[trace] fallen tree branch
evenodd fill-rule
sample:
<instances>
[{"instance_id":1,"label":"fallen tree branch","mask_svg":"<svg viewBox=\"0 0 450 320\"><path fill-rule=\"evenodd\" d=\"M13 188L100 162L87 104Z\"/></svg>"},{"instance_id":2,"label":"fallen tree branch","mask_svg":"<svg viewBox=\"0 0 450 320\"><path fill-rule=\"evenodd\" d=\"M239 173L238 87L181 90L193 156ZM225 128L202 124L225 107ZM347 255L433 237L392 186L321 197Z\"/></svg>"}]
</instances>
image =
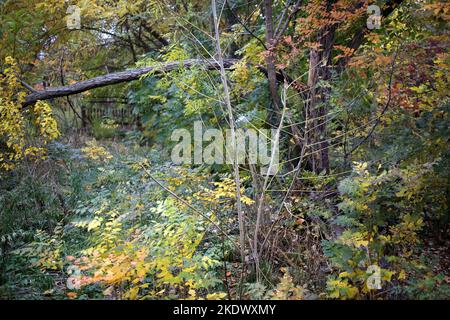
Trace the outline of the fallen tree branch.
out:
<instances>
[{"instance_id":1,"label":"fallen tree branch","mask_svg":"<svg viewBox=\"0 0 450 320\"><path fill-rule=\"evenodd\" d=\"M174 70L182 66L186 68L190 68L196 66L200 66L204 67L208 70L220 70L218 62L213 59L188 59L188 60L165 63L153 66L111 73L75 83L75 84L58 87L50 87L44 90L34 91L26 96L24 106L28 106L33 104L39 100L46 100L55 98L68 96L84 92L93 89L110 85L136 80L148 73L160 74ZM277 80L281 82L287 81L288 83L295 82L297 88L304 89L304 85L294 80L284 73L277 73ZM229 69L240 60L238 59L224 59L224 68ZM267 76L267 70L261 66L256 67Z\"/></svg>"},{"instance_id":2,"label":"fallen tree branch","mask_svg":"<svg viewBox=\"0 0 450 320\"><path fill-rule=\"evenodd\" d=\"M44 90L36 91L26 96L24 106L30 105L40 100L46 100L54 98L67 96L87 91L92 89L120 83L136 80L142 76L150 72L153 72L157 74L167 72L178 68L182 66L186 68L197 66L202 66L207 68L208 70L219 69L218 63L212 59L189 59L179 62L171 62L159 65L107 74L83 81L78 82L72 85L57 87L51 87ZM224 67L229 68L239 61L238 59L224 59Z\"/></svg>"}]
</instances>

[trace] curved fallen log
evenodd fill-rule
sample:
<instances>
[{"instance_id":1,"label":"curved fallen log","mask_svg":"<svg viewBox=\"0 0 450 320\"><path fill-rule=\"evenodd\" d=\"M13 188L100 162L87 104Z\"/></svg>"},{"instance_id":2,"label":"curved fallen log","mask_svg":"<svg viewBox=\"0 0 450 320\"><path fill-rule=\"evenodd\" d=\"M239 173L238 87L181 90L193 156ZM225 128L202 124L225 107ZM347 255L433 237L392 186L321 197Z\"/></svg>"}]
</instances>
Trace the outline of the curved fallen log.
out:
<instances>
[{"instance_id":1,"label":"curved fallen log","mask_svg":"<svg viewBox=\"0 0 450 320\"><path fill-rule=\"evenodd\" d=\"M156 74L167 72L178 68L181 66L188 68L196 66L202 66L209 70L219 69L217 61L210 59L189 59L179 62L171 62L159 65L107 74L82 81L70 85L58 87L50 87L45 90L35 91L27 95L25 99L24 106L30 105L40 100L44 100L76 94L96 88L136 80L142 76L150 72L154 72ZM239 61L238 59L226 59L224 62L225 67L229 68Z\"/></svg>"},{"instance_id":2,"label":"curved fallen log","mask_svg":"<svg viewBox=\"0 0 450 320\"><path fill-rule=\"evenodd\" d=\"M24 106L28 106L40 100L45 100L72 95L84 92L92 89L120 83L136 80L147 73L152 72L156 75L174 70L181 66L188 68L196 66L200 66L210 70L215 70L219 68L218 62L213 59L188 59L188 60L165 63L159 65L111 73L75 83L71 85L56 87L51 87L44 90L34 91L27 95L25 99ZM294 81L287 75L283 71L277 74L277 80L281 82L285 80L289 83L294 82L294 88L301 92L305 90L305 86L298 81ZM224 67L228 69L240 60L238 59L224 59ZM267 76L267 70L261 66L256 67Z\"/></svg>"}]
</instances>

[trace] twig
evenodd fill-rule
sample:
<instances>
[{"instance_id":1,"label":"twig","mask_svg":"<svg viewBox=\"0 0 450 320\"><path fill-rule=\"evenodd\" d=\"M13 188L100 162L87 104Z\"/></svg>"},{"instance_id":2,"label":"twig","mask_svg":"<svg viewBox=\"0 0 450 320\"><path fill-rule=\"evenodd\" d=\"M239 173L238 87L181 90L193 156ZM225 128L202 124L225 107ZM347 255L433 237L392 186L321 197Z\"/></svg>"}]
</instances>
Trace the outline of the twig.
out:
<instances>
[{"instance_id":1,"label":"twig","mask_svg":"<svg viewBox=\"0 0 450 320\"><path fill-rule=\"evenodd\" d=\"M226 3L226 4L230 12L233 16L244 28L250 35L254 38L263 46L265 50L269 50L268 49L265 43L246 26L243 21L239 18L237 14L235 14L228 2L227 0Z\"/></svg>"},{"instance_id":2,"label":"twig","mask_svg":"<svg viewBox=\"0 0 450 320\"><path fill-rule=\"evenodd\" d=\"M285 83L283 90L283 94L282 103L283 107L281 119L274 138L273 148L269 165L267 174L265 178L261 194L258 203L256 224L255 227L255 232L253 242L253 249L255 262L258 270L259 270L259 261L258 240L258 236L262 215L264 198L269 182L269 177L271 173L274 163L274 157L279 147L278 145L279 141L280 134L283 124L286 112L286 90L287 84ZM259 281L259 271L257 274L257 278Z\"/></svg>"},{"instance_id":3,"label":"twig","mask_svg":"<svg viewBox=\"0 0 450 320\"><path fill-rule=\"evenodd\" d=\"M381 119L387 110L391 102L392 98L392 87L393 75L395 68L395 64L398 54L400 46L398 46L396 50L396 52L391 65L391 70L389 79L388 92L388 98L386 103L381 113L376 120L375 124L372 127L368 134L355 146L344 156L345 159L369 139L374 132L377 126L381 123Z\"/></svg>"},{"instance_id":4,"label":"twig","mask_svg":"<svg viewBox=\"0 0 450 320\"><path fill-rule=\"evenodd\" d=\"M64 73L63 67L64 55L64 51L62 51L60 62L60 77L61 85L64 86L65 86ZM69 106L75 115L82 121L84 121L83 120L82 116L78 113L73 105L71 100L70 100L69 96L66 96L66 100L67 100Z\"/></svg>"},{"instance_id":5,"label":"twig","mask_svg":"<svg viewBox=\"0 0 450 320\"><path fill-rule=\"evenodd\" d=\"M200 211L194 207L189 203L180 197L172 191L166 187L151 174L144 165L141 164L141 166L147 175L156 183L163 189L176 199L191 209L202 217L209 222L229 240L234 244L234 242L225 231L210 218Z\"/></svg>"}]
</instances>

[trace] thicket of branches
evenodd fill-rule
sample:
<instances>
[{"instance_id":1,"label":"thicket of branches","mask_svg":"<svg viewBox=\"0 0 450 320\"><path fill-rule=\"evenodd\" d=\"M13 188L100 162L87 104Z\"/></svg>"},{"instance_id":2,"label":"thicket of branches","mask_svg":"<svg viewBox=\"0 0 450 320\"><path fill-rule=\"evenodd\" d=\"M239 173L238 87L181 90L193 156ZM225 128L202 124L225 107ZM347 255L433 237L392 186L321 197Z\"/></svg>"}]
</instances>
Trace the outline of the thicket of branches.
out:
<instances>
[{"instance_id":1,"label":"thicket of branches","mask_svg":"<svg viewBox=\"0 0 450 320\"><path fill-rule=\"evenodd\" d=\"M448 97L449 65L447 20L450 5L437 1L298 0L124 1L72 1L80 10L80 25L69 29L67 3L58 0L6 1L0 4L0 232L2 267L0 297L38 296L103 298L354 299L448 298L448 194ZM191 127L198 120L206 128L230 129L232 148L238 149L237 131L274 129L272 149L280 148L279 169L275 175L261 175L261 164L240 163L236 154L230 164L197 164L178 166L170 160L173 130ZM114 106L117 112L94 119L87 113L97 104ZM368 13L368 6L376 4L380 10L376 19ZM131 110L132 119L123 124L124 107ZM273 154L267 172L275 165ZM31 280L33 289L23 289Z\"/></svg>"}]
</instances>

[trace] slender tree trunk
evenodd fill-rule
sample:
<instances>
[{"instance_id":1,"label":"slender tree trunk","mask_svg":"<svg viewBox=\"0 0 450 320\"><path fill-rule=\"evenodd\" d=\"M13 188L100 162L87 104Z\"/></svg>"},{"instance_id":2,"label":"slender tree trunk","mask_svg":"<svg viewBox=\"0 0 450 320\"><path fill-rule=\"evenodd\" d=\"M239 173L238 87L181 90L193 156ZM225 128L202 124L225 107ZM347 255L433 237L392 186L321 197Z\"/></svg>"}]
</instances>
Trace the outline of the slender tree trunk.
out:
<instances>
[{"instance_id":1,"label":"slender tree trunk","mask_svg":"<svg viewBox=\"0 0 450 320\"><path fill-rule=\"evenodd\" d=\"M268 122L275 128L278 123L278 115L280 108L281 104L281 100L278 94L277 75L275 65L275 59L272 50L275 44L273 24L273 7L272 0L264 0L264 9L266 32L266 46L269 50L266 60L267 75L269 86L270 95L271 101L271 105L269 117Z\"/></svg>"},{"instance_id":2,"label":"slender tree trunk","mask_svg":"<svg viewBox=\"0 0 450 320\"><path fill-rule=\"evenodd\" d=\"M242 293L242 289L245 266L246 261L245 260L245 217L242 209L241 194L241 187L239 165L238 161L237 144L235 126L235 122L231 102L223 57L223 56L220 44L219 23L217 15L216 2L215 0L211 0L214 23L214 30L216 46L216 52L219 64L219 69L224 90L224 94L225 104L227 108L229 119L231 132L232 144L234 175L234 179L236 187L236 206L238 215L239 231L239 238L241 255L242 267L239 289L239 296L241 299Z\"/></svg>"},{"instance_id":3,"label":"slender tree trunk","mask_svg":"<svg viewBox=\"0 0 450 320\"><path fill-rule=\"evenodd\" d=\"M334 36L336 27L334 25L324 27L318 32L317 41L321 46L318 48L311 48L309 56L309 65L308 82L309 92L306 103L306 111L310 120L310 131L308 135L308 142L311 146L311 151L310 162L314 172L319 173L323 171L329 172L329 143L328 139L326 121L328 110L328 101L330 93L328 87L321 86L321 82L325 82L331 80L331 52L334 41ZM332 1L328 1L328 10L330 10Z\"/></svg>"}]
</instances>

